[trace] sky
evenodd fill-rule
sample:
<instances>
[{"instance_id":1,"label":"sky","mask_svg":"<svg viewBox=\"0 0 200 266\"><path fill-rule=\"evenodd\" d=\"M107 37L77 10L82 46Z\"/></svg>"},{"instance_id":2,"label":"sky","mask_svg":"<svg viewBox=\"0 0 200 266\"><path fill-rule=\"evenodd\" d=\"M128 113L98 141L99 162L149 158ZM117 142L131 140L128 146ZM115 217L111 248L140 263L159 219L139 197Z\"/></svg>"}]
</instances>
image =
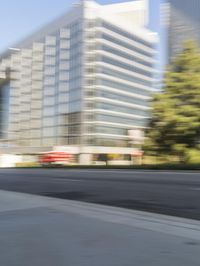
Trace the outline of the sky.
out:
<instances>
[{"instance_id":1,"label":"sky","mask_svg":"<svg viewBox=\"0 0 200 266\"><path fill-rule=\"evenodd\" d=\"M6 48L11 47L16 43L25 37L55 18L67 11L72 5L76 0L25 0L0 0L0 31L1 35L0 42L0 53L6 49ZM158 20L159 14L159 4L160 0L150 0L151 20L150 26L152 30L157 31L159 30ZM122 0L97 0L98 3L103 4L127 2Z\"/></svg>"}]
</instances>

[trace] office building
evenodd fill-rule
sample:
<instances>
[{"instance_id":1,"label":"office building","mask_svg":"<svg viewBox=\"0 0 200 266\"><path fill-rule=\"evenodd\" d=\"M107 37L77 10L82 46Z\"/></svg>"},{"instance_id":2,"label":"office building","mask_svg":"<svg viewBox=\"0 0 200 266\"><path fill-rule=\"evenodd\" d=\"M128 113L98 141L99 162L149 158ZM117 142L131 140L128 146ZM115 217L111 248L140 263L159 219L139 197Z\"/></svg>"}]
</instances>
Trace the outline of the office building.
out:
<instances>
[{"instance_id":1,"label":"office building","mask_svg":"<svg viewBox=\"0 0 200 266\"><path fill-rule=\"evenodd\" d=\"M4 107L7 124L7 136L9 145L14 145L22 151L38 151L50 150L54 147L65 147L74 153L83 155L81 160L89 162L92 154L113 154L118 153L123 155L132 154L137 147L132 147L130 131L134 129L144 130L147 125L147 121L150 115L149 104L153 90L155 67L156 44L159 36L147 29L148 17L148 2L143 0L114 4L100 5L93 1L85 0L78 3L66 14L44 27L1 55L0 72L9 71L10 76L1 88L7 89L9 96L8 106Z\"/></svg>"},{"instance_id":2,"label":"office building","mask_svg":"<svg viewBox=\"0 0 200 266\"><path fill-rule=\"evenodd\" d=\"M183 43L188 40L195 40L200 47L200 1L198 0L169 0L170 9L169 16L169 58L172 58L181 51Z\"/></svg>"}]
</instances>

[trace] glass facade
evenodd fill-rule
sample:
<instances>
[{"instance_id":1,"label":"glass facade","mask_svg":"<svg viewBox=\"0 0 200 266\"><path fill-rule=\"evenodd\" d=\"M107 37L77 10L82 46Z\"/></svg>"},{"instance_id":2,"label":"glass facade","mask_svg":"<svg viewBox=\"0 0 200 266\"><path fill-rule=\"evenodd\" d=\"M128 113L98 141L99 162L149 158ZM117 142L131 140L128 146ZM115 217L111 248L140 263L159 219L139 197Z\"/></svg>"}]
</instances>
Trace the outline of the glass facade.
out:
<instances>
[{"instance_id":1,"label":"glass facade","mask_svg":"<svg viewBox=\"0 0 200 266\"><path fill-rule=\"evenodd\" d=\"M3 84L0 88L0 137L1 139L5 139L8 138L8 123L9 115L9 97L10 89L9 84L5 83L7 84Z\"/></svg>"},{"instance_id":2,"label":"glass facade","mask_svg":"<svg viewBox=\"0 0 200 266\"><path fill-rule=\"evenodd\" d=\"M89 145L101 145L120 146L128 147L130 143L128 136L128 131L133 128L138 128L143 129L147 126L148 117L150 116L149 103L153 90L152 89L153 84L155 43L151 43L113 25L104 21L98 20L95 28L95 21L89 24L93 26L93 36L96 36L95 48L90 53L87 71L88 84L87 89L87 112L85 120L88 125L85 132L87 136L84 142ZM92 27L90 26L90 35L92 31Z\"/></svg>"},{"instance_id":3,"label":"glass facade","mask_svg":"<svg viewBox=\"0 0 200 266\"><path fill-rule=\"evenodd\" d=\"M128 133L130 129L136 128L145 129L150 114L149 103L153 89L155 42L130 31L118 26L99 17L87 19L82 16L82 12L76 12L74 16L70 15L53 24L49 28L42 31L37 38L32 37L32 40L21 45L19 49L9 55L9 62L11 70L8 122L9 141L20 146L41 146L45 147L65 145L113 146L128 147L130 143Z\"/></svg>"},{"instance_id":4,"label":"glass facade","mask_svg":"<svg viewBox=\"0 0 200 266\"><path fill-rule=\"evenodd\" d=\"M76 114L81 112L81 88L82 78L81 74L82 64L82 33L81 20L77 19L65 27L59 28L54 32L43 37L41 42L33 42L29 47L23 48L11 55L10 62L12 69L10 80L10 102L9 123L10 141L21 146L43 146L66 145L72 142L75 144L80 142L80 118ZM75 114L73 121L69 119L70 114Z\"/></svg>"},{"instance_id":5,"label":"glass facade","mask_svg":"<svg viewBox=\"0 0 200 266\"><path fill-rule=\"evenodd\" d=\"M195 40L200 47L200 26L199 28L200 20L200 1L198 0L193 0L187 1L189 0L169 0L170 6L170 12L169 35L169 57L172 58L178 53L180 52L182 48L183 42L189 40Z\"/></svg>"}]
</instances>

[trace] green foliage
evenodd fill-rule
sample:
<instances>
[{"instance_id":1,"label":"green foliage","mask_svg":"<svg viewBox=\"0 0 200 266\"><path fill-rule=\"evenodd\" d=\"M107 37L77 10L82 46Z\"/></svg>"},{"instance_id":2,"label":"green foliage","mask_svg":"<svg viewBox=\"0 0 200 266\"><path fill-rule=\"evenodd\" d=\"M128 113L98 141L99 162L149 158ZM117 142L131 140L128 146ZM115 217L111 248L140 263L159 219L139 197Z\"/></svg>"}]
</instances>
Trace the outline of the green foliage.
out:
<instances>
[{"instance_id":1,"label":"green foliage","mask_svg":"<svg viewBox=\"0 0 200 266\"><path fill-rule=\"evenodd\" d=\"M187 162L190 164L200 164L200 150L194 149L189 149L187 152Z\"/></svg>"},{"instance_id":2,"label":"green foliage","mask_svg":"<svg viewBox=\"0 0 200 266\"><path fill-rule=\"evenodd\" d=\"M190 160L191 150L199 150L200 136L200 53L193 42L187 42L184 46L183 52L175 59L169 67L164 80L164 88L163 92L156 94L152 102L152 117L149 123L149 128L146 133L147 138L144 147L146 154L155 155L179 156L180 160L183 162ZM195 155L200 156L198 151Z\"/></svg>"}]
</instances>

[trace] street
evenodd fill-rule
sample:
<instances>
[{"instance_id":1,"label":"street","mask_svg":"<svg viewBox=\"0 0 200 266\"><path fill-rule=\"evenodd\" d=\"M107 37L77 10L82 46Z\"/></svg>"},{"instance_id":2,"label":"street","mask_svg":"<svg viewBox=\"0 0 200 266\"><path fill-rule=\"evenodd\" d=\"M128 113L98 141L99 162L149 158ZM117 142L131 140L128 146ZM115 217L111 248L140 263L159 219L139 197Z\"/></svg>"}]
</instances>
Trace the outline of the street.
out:
<instances>
[{"instance_id":1,"label":"street","mask_svg":"<svg viewBox=\"0 0 200 266\"><path fill-rule=\"evenodd\" d=\"M68 199L80 201L120 207L131 209L163 214L193 219L200 220L200 172L174 171L151 171L129 170L94 170L42 169L0 169L0 189L3 190L28 193L64 199Z\"/></svg>"}]
</instances>

